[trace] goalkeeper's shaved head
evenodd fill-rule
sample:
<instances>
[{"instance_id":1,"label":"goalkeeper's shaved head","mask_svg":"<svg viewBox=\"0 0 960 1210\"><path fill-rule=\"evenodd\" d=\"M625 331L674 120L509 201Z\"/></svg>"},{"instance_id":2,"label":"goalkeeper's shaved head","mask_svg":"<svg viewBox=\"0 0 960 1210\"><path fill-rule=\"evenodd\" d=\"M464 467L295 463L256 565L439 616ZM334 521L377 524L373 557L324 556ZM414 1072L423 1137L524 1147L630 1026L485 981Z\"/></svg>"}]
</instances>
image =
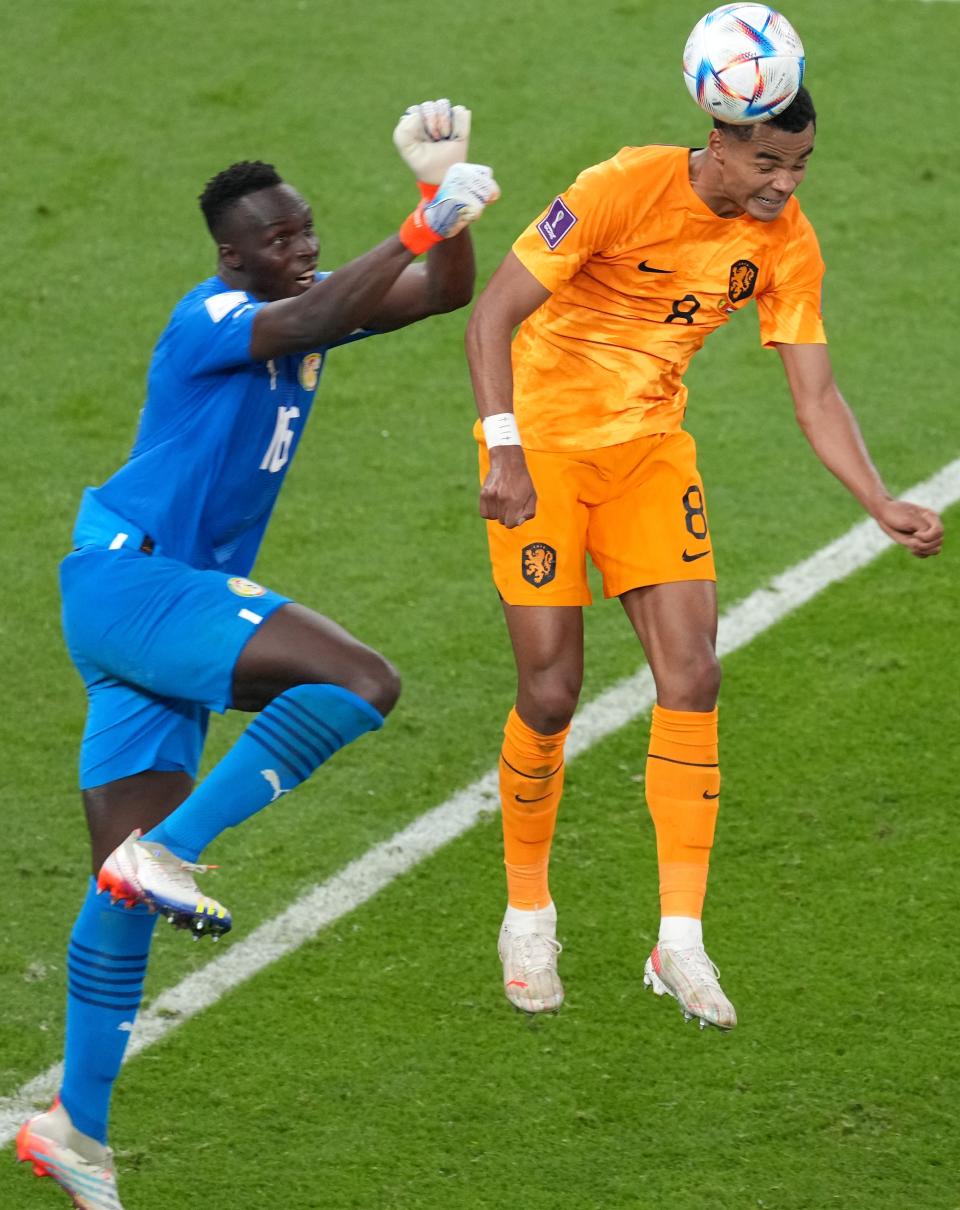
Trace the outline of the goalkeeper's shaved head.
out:
<instances>
[{"instance_id":1,"label":"goalkeeper's shaved head","mask_svg":"<svg viewBox=\"0 0 960 1210\"><path fill-rule=\"evenodd\" d=\"M283 180L272 165L261 161L244 161L235 163L209 180L199 198L199 203L211 235L218 241L223 237L228 215L240 200L250 194L282 184Z\"/></svg>"}]
</instances>

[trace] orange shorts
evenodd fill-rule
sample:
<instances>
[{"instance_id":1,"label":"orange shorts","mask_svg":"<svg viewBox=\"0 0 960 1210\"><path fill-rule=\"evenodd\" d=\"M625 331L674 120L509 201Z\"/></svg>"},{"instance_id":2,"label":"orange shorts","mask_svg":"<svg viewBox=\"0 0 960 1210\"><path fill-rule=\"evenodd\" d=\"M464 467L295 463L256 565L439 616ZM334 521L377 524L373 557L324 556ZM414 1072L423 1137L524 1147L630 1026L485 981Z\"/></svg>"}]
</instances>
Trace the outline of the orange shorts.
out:
<instances>
[{"instance_id":1,"label":"orange shorts","mask_svg":"<svg viewBox=\"0 0 960 1210\"><path fill-rule=\"evenodd\" d=\"M601 449L565 452L524 451L537 494L537 513L533 519L511 530L488 520L487 527L494 581L503 600L512 605L584 605L592 603L585 560L588 553L602 576L605 598L615 597L637 587L686 580L716 580L716 574L694 439L683 430L649 436ZM485 446L479 444L481 484L489 470L489 458Z\"/></svg>"}]
</instances>

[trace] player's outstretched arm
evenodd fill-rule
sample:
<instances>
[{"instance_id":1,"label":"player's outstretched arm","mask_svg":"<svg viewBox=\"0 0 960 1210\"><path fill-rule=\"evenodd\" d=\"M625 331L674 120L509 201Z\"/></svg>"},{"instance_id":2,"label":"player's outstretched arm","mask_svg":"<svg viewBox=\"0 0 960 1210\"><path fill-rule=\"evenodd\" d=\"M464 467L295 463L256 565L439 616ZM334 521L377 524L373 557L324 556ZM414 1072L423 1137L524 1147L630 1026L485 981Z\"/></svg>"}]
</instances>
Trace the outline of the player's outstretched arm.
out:
<instances>
[{"instance_id":1,"label":"player's outstretched arm","mask_svg":"<svg viewBox=\"0 0 960 1210\"><path fill-rule=\"evenodd\" d=\"M297 296L269 303L258 312L253 323L251 358L263 361L290 353L306 351L333 343L358 328L379 326L395 327L449 307L442 289L422 289L419 312L408 298L405 318L398 317L399 304L391 314L389 299L393 288L415 257L461 235L482 213L487 204L499 197L499 189L488 166L460 163L450 167L431 201L424 198L402 225L399 232ZM456 305L464 305L472 290L472 254L469 259L470 282ZM429 266L424 279L430 280Z\"/></svg>"},{"instance_id":2,"label":"player's outstretched arm","mask_svg":"<svg viewBox=\"0 0 960 1210\"><path fill-rule=\"evenodd\" d=\"M474 253L469 231L465 230L428 250L425 261L411 266L403 272L366 326L378 331L395 330L430 315L451 311L466 305L472 299L476 273ZM471 111L444 98L410 106L401 117L393 133L393 141L402 158L413 173L425 205L434 201L449 169L466 164L471 123ZM491 201L500 194L498 190L487 199Z\"/></svg>"},{"instance_id":3,"label":"player's outstretched arm","mask_svg":"<svg viewBox=\"0 0 960 1210\"><path fill-rule=\"evenodd\" d=\"M489 167L456 162L447 170L439 189L421 184L424 199L412 219L422 210L427 217L436 212L437 220L449 226L448 234L440 241L435 238L428 244L426 262L410 266L400 277L366 325L377 331L396 329L430 315L450 311L466 305L472 297L476 271L473 248L467 229L482 213L486 206L500 197L500 191ZM415 243L419 236L415 228L410 236Z\"/></svg>"},{"instance_id":4,"label":"player's outstretched arm","mask_svg":"<svg viewBox=\"0 0 960 1210\"><path fill-rule=\"evenodd\" d=\"M532 519L536 512L536 493L528 470L513 413L513 382L511 358L511 340L515 327L548 299L551 293L527 270L514 253L510 251L477 301L467 326L466 348L476 402L490 456L490 470L482 486L480 497L480 515L512 528Z\"/></svg>"},{"instance_id":5,"label":"player's outstretched arm","mask_svg":"<svg viewBox=\"0 0 960 1210\"><path fill-rule=\"evenodd\" d=\"M936 512L907 501L894 499L885 486L869 455L858 426L835 381L826 345L797 345L780 344L777 348L782 360L793 397L798 422L821 462L848 488L889 537L920 558L938 554L942 546L943 524Z\"/></svg>"}]
</instances>

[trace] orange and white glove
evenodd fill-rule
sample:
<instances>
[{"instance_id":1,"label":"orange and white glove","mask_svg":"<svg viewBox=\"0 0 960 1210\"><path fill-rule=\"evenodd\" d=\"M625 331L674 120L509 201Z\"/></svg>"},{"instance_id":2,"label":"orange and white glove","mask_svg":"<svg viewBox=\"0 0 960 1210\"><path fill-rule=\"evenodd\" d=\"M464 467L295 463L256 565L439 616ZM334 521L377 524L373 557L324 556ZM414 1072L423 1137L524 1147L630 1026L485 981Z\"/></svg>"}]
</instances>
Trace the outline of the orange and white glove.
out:
<instances>
[{"instance_id":1,"label":"orange and white glove","mask_svg":"<svg viewBox=\"0 0 960 1210\"><path fill-rule=\"evenodd\" d=\"M439 186L447 169L454 164L466 161L471 123L471 111L460 105L452 105L448 98L434 101L428 101L409 107L400 119L393 133L393 140L402 157L413 172L418 182L428 186Z\"/></svg>"},{"instance_id":2,"label":"orange and white glove","mask_svg":"<svg viewBox=\"0 0 960 1210\"><path fill-rule=\"evenodd\" d=\"M417 256L436 244L460 233L466 226L479 218L486 206L500 197L500 190L489 166L464 163L456 163L447 170L432 200L425 198L401 226L399 237L406 247Z\"/></svg>"}]
</instances>

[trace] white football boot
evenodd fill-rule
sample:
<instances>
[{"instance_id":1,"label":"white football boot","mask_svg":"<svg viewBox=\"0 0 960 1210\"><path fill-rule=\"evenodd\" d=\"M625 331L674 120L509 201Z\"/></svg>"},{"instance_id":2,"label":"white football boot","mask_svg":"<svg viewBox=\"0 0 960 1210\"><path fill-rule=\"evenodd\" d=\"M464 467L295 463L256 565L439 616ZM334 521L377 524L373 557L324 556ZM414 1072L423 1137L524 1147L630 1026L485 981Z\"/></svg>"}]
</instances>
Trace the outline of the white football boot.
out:
<instances>
[{"instance_id":1,"label":"white football boot","mask_svg":"<svg viewBox=\"0 0 960 1210\"><path fill-rule=\"evenodd\" d=\"M564 1001L564 988L557 971L557 959L562 947L556 939L556 908L551 904L549 908L533 911L522 911L508 907L499 935L498 952L503 965L504 992L507 998L516 1008L531 1014L556 1011Z\"/></svg>"},{"instance_id":2,"label":"white football boot","mask_svg":"<svg viewBox=\"0 0 960 1210\"><path fill-rule=\"evenodd\" d=\"M737 1023L736 1010L719 985L719 972L701 945L683 947L659 941L646 961L644 972L644 985L651 987L657 996L669 995L677 1000L686 1020L698 1018L701 1030L709 1024L723 1030L732 1029Z\"/></svg>"},{"instance_id":3,"label":"white football boot","mask_svg":"<svg viewBox=\"0 0 960 1210\"><path fill-rule=\"evenodd\" d=\"M35 1176L52 1178L72 1199L73 1205L80 1210L123 1210L118 1194L113 1167L113 1155L111 1149L77 1130L58 1098L50 1110L31 1119L22 1126L16 1140L17 1160L32 1163Z\"/></svg>"},{"instance_id":4,"label":"white football boot","mask_svg":"<svg viewBox=\"0 0 960 1210\"><path fill-rule=\"evenodd\" d=\"M137 830L106 859L98 875L97 886L99 891L109 891L112 900L128 903L144 903L166 917L175 927L190 930L195 939L208 934L215 940L232 928L232 918L229 910L217 901L203 894L191 874L217 868L185 861L157 842L139 839L141 832Z\"/></svg>"}]
</instances>

